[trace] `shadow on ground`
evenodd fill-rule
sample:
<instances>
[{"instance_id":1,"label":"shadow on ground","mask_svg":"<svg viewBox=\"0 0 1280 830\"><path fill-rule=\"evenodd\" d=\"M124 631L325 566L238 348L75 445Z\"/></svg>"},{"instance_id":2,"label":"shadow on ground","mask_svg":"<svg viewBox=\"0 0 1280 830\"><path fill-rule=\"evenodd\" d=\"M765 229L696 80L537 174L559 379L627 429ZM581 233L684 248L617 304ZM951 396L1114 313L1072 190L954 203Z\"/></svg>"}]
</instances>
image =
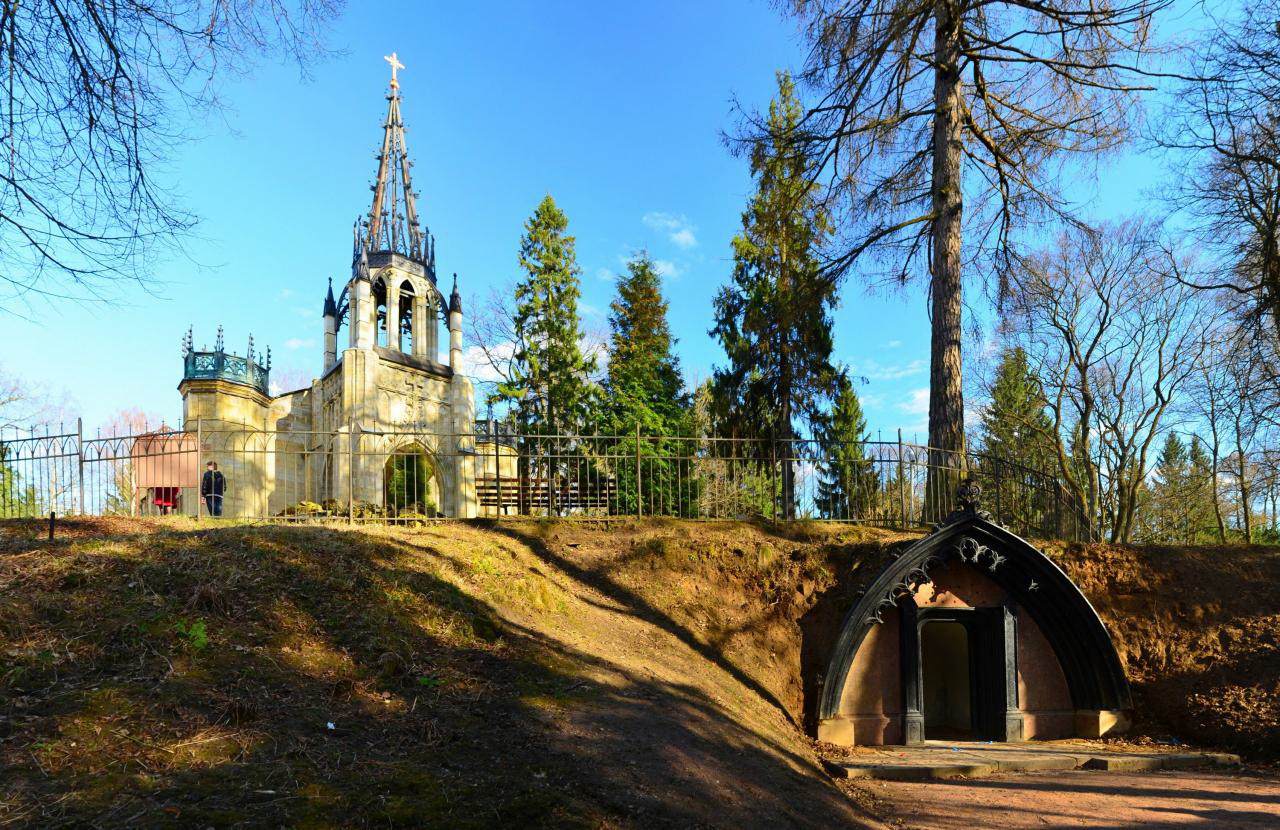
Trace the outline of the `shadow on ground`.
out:
<instances>
[{"instance_id":1,"label":"shadow on ground","mask_svg":"<svg viewBox=\"0 0 1280 830\"><path fill-rule=\"evenodd\" d=\"M615 585L604 583L527 537L456 526L418 531L352 530L318 527L129 527L86 522L51 546L23 525L6 525L0 538L0 765L7 771L0 799L0 826L55 826L754 827L833 827L871 823L831 785L798 735L758 726L759 712L778 706L767 689L708 649L672 619ZM728 679L682 681L682 666L701 658L719 666Z\"/></svg>"}]
</instances>

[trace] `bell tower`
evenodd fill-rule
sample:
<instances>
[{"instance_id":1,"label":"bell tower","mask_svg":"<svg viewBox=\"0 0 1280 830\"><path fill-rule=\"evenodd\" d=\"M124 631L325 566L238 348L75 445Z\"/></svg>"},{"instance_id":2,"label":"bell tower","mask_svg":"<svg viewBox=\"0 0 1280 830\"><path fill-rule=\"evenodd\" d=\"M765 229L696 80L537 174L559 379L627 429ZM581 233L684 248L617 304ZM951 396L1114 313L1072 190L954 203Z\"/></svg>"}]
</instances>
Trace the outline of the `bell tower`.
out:
<instances>
[{"instance_id":1,"label":"bell tower","mask_svg":"<svg viewBox=\"0 0 1280 830\"><path fill-rule=\"evenodd\" d=\"M357 219L353 227L351 269L345 287L335 299L331 285L323 303L324 375L332 378L331 390L341 389L332 420L336 428L388 434L420 434L426 451L433 454L441 476L440 507L451 515L466 516L475 514L474 473L463 458L474 452L474 394L470 380L463 374L462 307L455 274L452 293L446 298L438 284L435 239L419 213L420 194L414 190L397 72L405 67L394 52L384 58L392 70L369 212ZM376 470L356 470L352 479L356 499L373 501L380 497L381 466ZM338 352L342 325L347 326L344 351ZM367 453L367 438L357 438L371 463L376 455ZM441 343L441 326L447 326L448 341ZM448 348L448 357L442 360L441 349Z\"/></svg>"}]
</instances>

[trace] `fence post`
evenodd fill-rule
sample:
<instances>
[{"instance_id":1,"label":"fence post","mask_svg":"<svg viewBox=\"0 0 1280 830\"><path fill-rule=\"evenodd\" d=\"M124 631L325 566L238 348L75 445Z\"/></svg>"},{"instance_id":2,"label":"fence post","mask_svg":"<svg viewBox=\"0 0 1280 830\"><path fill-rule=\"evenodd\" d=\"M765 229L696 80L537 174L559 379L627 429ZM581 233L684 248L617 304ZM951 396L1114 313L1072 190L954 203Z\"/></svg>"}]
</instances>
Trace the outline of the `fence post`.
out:
<instances>
[{"instance_id":1,"label":"fence post","mask_svg":"<svg viewBox=\"0 0 1280 830\"><path fill-rule=\"evenodd\" d=\"M495 517L501 517L504 513L502 494L501 473L501 456L498 441L498 429L497 424L490 409L490 422L494 451L495 470L494 473L496 489L496 500Z\"/></svg>"},{"instance_id":2,"label":"fence post","mask_svg":"<svg viewBox=\"0 0 1280 830\"><path fill-rule=\"evenodd\" d=\"M354 474L355 452L355 433L356 425L354 420L349 422L349 441L348 464L348 524L354 524Z\"/></svg>"},{"instance_id":3,"label":"fence post","mask_svg":"<svg viewBox=\"0 0 1280 830\"><path fill-rule=\"evenodd\" d=\"M83 430L82 417L77 417L77 440L78 474L79 508L81 516L86 515L84 476L85 459L83 445Z\"/></svg>"},{"instance_id":4,"label":"fence post","mask_svg":"<svg viewBox=\"0 0 1280 830\"><path fill-rule=\"evenodd\" d=\"M901 530L907 530L909 518L907 514L906 487L904 471L904 463L903 458L904 448L901 428L898 428L897 433L898 465L899 489L901 524Z\"/></svg>"},{"instance_id":5,"label":"fence post","mask_svg":"<svg viewBox=\"0 0 1280 830\"><path fill-rule=\"evenodd\" d=\"M202 483L201 465L200 462L203 452L202 433L202 418L198 416L197 420L196 439L197 437L196 449L196 459L195 468L196 484L195 488L196 504L196 519L200 518L204 499L201 491ZM137 503L137 498L135 494L135 503Z\"/></svg>"},{"instance_id":6,"label":"fence post","mask_svg":"<svg viewBox=\"0 0 1280 830\"><path fill-rule=\"evenodd\" d=\"M636 514L637 518L641 518L643 514L642 505L641 464L641 450L640 446L641 434L639 421L637 419L635 435L636 440L635 449L636 473L635 498L636 498Z\"/></svg>"}]
</instances>

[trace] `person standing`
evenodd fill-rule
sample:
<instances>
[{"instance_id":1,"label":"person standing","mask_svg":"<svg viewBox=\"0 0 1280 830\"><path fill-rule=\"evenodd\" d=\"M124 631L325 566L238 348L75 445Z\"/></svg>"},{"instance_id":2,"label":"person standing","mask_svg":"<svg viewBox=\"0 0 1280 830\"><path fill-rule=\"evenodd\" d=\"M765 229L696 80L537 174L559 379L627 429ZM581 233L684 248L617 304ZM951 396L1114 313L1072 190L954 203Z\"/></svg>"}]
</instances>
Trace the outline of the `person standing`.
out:
<instances>
[{"instance_id":1,"label":"person standing","mask_svg":"<svg viewBox=\"0 0 1280 830\"><path fill-rule=\"evenodd\" d=\"M211 461L206 464L206 470L202 477L201 492L206 504L210 517L221 517L223 495L225 488L225 479L223 475L218 469L216 462Z\"/></svg>"}]
</instances>

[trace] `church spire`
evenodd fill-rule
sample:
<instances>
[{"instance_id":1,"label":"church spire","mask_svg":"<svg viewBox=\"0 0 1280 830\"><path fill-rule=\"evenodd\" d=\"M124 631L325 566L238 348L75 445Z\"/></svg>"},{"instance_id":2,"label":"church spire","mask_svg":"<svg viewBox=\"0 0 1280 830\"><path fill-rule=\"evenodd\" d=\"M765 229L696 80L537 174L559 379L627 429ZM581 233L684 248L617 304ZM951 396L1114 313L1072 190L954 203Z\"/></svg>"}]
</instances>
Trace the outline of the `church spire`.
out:
<instances>
[{"instance_id":1,"label":"church spire","mask_svg":"<svg viewBox=\"0 0 1280 830\"><path fill-rule=\"evenodd\" d=\"M419 224L410 173L412 165L408 158L400 109L399 85L396 72L404 67L394 52L384 58L391 66L392 74L388 99L389 104L381 149L377 157L379 162L376 180L372 187L373 199L367 223L366 249L369 253L388 251L398 253L420 262L426 262L428 246Z\"/></svg>"}]
</instances>

